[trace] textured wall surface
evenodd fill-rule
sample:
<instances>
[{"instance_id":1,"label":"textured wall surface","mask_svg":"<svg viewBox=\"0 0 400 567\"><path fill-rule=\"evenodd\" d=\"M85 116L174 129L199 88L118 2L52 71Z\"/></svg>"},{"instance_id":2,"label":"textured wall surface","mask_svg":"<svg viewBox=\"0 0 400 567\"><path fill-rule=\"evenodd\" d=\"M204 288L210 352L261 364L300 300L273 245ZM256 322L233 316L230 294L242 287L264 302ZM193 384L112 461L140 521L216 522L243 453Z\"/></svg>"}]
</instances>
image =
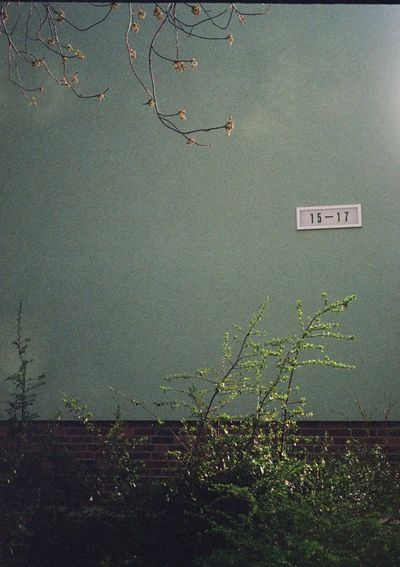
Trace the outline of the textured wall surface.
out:
<instances>
[{"instance_id":1,"label":"textured wall surface","mask_svg":"<svg viewBox=\"0 0 400 567\"><path fill-rule=\"evenodd\" d=\"M358 366L354 371L304 370L298 376L316 420L358 419L357 399L377 421L398 397L399 268L400 58L400 6L273 5L267 16L251 20L234 31L236 42L193 45L199 67L181 75L167 66L159 68L160 87L168 108L188 107L188 116L205 116L207 123L224 123L232 113L236 126L232 137L214 134L212 149L191 147L158 125L138 85L131 81L123 41L125 18L122 6L101 30L80 46L87 56L78 69L82 87L95 90L109 84L112 88L103 103L76 100L71 92L48 85L37 107L31 107L8 81L4 52L0 64L0 141L2 165L0 183L0 377L14 372L17 362L12 345L18 301L23 297L25 334L31 338L31 355L35 359L33 371L46 373L49 382L38 398L40 415L51 418L61 406L61 392L80 398L95 409L97 419L110 419L119 400L108 392L109 384L147 402L160 397L156 387L167 374L220 364L223 332L234 322L245 323L267 294L273 299L264 323L273 336L295 332L295 299L301 296L308 312L318 305L320 292L327 291L332 299L356 292L359 299L343 316L344 329L357 335L357 342L332 345L331 353ZM295 206L361 203L364 226L359 229L296 232ZM138 62L140 42L149 38L153 22L149 16L137 38ZM123 404L123 417L144 420L145 413ZM5 402L9 386L0 382L0 395ZM68 7L85 16L87 4ZM400 419L400 405L394 405L390 418Z\"/></svg>"},{"instance_id":2,"label":"textured wall surface","mask_svg":"<svg viewBox=\"0 0 400 567\"><path fill-rule=\"evenodd\" d=\"M309 451L318 445L318 441L328 437L330 441L330 450L338 455L347 449L347 440L351 439L361 447L370 448L375 445L380 445L388 459L394 463L400 463L400 422L324 421L299 422L299 432L310 440L306 444ZM161 425L153 421L130 421L123 424L124 436L137 446L131 451L133 455L142 465L141 474L145 476L170 477L176 474L176 462L167 452L182 448L180 444L180 425L177 421L165 422ZM104 449L95 433L80 423L65 420L61 422L49 422L43 421L33 422L28 426L32 445L43 443L43 436L54 443L59 448L64 450L72 457L93 467L105 457L102 452ZM0 445L6 446L9 432L8 422L0 421ZM111 422L102 421L92 423L97 431L105 436L109 430Z\"/></svg>"}]
</instances>

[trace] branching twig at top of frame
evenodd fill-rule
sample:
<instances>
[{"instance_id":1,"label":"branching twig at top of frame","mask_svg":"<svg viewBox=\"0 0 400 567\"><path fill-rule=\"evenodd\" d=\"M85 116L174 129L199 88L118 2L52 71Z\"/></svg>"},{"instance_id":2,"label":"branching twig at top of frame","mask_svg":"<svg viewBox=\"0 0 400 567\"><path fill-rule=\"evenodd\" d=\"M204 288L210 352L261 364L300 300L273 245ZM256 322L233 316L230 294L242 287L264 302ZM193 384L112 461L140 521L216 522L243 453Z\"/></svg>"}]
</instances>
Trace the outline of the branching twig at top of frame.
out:
<instances>
[{"instance_id":1,"label":"branching twig at top of frame","mask_svg":"<svg viewBox=\"0 0 400 567\"><path fill-rule=\"evenodd\" d=\"M146 3L141 6L137 3L93 2L85 4L88 21L82 22L75 19L73 5L66 3L63 9L59 3L47 2L0 2L0 47L4 46L7 54L8 76L11 83L17 87L31 106L38 106L38 94L44 95L44 81L31 76L30 70L41 71L46 77L60 86L68 88L80 99L96 99L101 103L111 87L105 86L97 92L86 93L78 87L80 77L74 66L81 63L86 57L82 49L71 44L83 34L99 26L112 17L116 10L125 10L127 15L124 39L132 75L144 93L144 104L154 111L157 118L163 126L182 137L189 146L207 146L211 144L198 141L195 136L223 129L229 137L235 125L231 116L221 125L199 126L186 129L187 107L167 109L165 101L160 99L158 91L159 78L155 68L155 63L167 66L171 69L171 73L195 70L199 63L188 45L191 39L207 41L221 41L231 46L235 38L230 30L235 23L244 24L247 16L257 16L267 14L269 7L264 6L259 10L246 5L244 11L235 4L182 3L152 4ZM149 33L140 34L144 19L151 20L147 25ZM161 47L161 38L166 39Z\"/></svg>"}]
</instances>

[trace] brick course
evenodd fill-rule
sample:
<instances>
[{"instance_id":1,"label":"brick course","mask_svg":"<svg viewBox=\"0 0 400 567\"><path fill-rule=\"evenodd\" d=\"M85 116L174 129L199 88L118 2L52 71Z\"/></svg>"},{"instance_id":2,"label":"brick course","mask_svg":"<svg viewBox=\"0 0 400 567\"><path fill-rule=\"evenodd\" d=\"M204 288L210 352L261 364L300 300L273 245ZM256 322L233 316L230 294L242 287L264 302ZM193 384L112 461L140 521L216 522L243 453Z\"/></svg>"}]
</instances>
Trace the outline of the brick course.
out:
<instances>
[{"instance_id":1,"label":"brick course","mask_svg":"<svg viewBox=\"0 0 400 567\"><path fill-rule=\"evenodd\" d=\"M400 462L400 421L375 421L371 422L353 421L305 421L298 423L301 435L321 438L328 434L332 441L333 449L338 452L343 451L347 439L351 436L364 445L369 446L376 443L383 446L389 458L394 461ZM178 448L178 441L173 433L179 433L180 425L178 421L169 421L161 425L157 422L143 421L128 421L123 423L124 436L131 440L143 440L133 451L134 458L142 461L145 465L145 476L167 477L173 475L174 463L172 459L167 456L167 452ZM58 422L37 420L29 423L29 430L33 437L35 446L40 442L40 437L51 431L54 440L57 445L65 448L76 458L81 461L91 463L98 461L102 454L102 448L95 434L87 429L84 425L76 421L62 421ZM5 443L10 424L8 421L0 421L0 445ZM97 421L92 424L105 435L112 425L112 421Z\"/></svg>"}]
</instances>

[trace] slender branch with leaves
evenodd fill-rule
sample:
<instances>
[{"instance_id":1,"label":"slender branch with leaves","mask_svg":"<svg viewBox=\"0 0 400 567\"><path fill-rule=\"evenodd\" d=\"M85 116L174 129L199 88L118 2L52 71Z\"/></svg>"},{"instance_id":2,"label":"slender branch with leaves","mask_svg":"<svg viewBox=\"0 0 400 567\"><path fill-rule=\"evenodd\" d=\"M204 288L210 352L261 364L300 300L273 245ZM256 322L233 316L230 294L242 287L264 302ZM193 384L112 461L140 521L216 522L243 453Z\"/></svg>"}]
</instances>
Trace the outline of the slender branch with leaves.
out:
<instances>
[{"instance_id":1,"label":"slender branch with leaves","mask_svg":"<svg viewBox=\"0 0 400 567\"><path fill-rule=\"evenodd\" d=\"M69 89L77 98L103 101L111 86L104 86L95 92L87 93L80 89L81 62L91 53L85 54L81 46L82 36L112 18L117 10L126 11L126 25L123 37L132 76L139 85L146 98L142 103L152 109L160 123L166 128L182 137L189 146L209 146L210 144L198 140L196 136L222 130L229 136L235 127L232 115L220 125L183 127L188 117L187 106L165 109L166 103L160 99L158 86L161 79L156 69L156 62L168 67L171 73L193 71L198 67L198 59L194 57L192 43L200 41L218 41L228 46L232 46L234 39L232 29L235 23L244 25L248 17L265 15L270 7L259 9L240 8L235 3L224 6L200 3L186 3L144 4L146 10L137 3L86 3L87 21L81 21L83 16L74 17L74 6L68 3L62 9L59 3L47 2L18 2L2 1L0 5L0 48L2 40L7 58L8 80L17 87L31 106L38 106L38 95L45 94L45 83L34 74L40 73L58 85ZM149 35L142 31L145 18L152 19Z\"/></svg>"},{"instance_id":2,"label":"slender branch with leaves","mask_svg":"<svg viewBox=\"0 0 400 567\"><path fill-rule=\"evenodd\" d=\"M167 377L167 385L160 387L170 398L155 404L158 408L165 406L187 414L181 419L184 443L183 448L175 453L184 470L192 472L197 468L200 475L216 475L225 474L262 458L284 459L289 447L293 447L296 421L301 417L313 415L305 411L305 398L294 396L299 387L294 380L299 369L314 366L332 367L338 369L352 369L352 365L335 360L325 353L326 340L353 340L355 336L340 333L338 321L328 321L327 317L342 312L355 298L354 294L331 303L323 293L321 306L312 316L304 317L302 302L297 300L297 312L298 334L277 338L268 338L267 332L259 328L270 300L265 301L246 327L234 325L234 333L226 333L224 339L222 368L201 368L194 375L181 373ZM311 351L316 352L317 356L308 356ZM243 407L251 408L243 413ZM240 397L241 407L236 403ZM142 405L135 400L135 405Z\"/></svg>"},{"instance_id":3,"label":"slender branch with leaves","mask_svg":"<svg viewBox=\"0 0 400 567\"><path fill-rule=\"evenodd\" d=\"M5 380L12 384L13 388L10 399L8 403L8 413L10 418L24 426L27 421L37 417L37 413L32 410L34 404L37 396L37 390L46 384L46 379L44 374L40 374L36 376L31 376L29 370L30 365L33 363L33 359L28 357L27 354L30 338L24 337L22 324L23 304L22 299L18 306L16 336L13 342L18 354L19 366L16 372L8 376Z\"/></svg>"}]
</instances>

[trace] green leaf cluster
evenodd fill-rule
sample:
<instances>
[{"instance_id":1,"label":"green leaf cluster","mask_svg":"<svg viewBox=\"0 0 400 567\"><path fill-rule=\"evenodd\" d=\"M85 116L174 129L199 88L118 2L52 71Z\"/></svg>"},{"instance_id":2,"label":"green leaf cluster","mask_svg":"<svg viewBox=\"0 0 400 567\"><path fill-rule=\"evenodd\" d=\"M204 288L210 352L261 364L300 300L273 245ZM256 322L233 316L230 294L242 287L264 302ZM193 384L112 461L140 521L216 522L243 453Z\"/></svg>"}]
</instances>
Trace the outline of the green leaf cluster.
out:
<instances>
[{"instance_id":1,"label":"green leaf cluster","mask_svg":"<svg viewBox=\"0 0 400 567\"><path fill-rule=\"evenodd\" d=\"M354 294L332 302L323 293L321 307L309 317L304 316L302 301L298 300L296 306L298 333L280 338L270 337L261 325L269 304L269 299L263 302L259 310L251 317L247 326L234 325L234 333L226 332L223 341L223 360L221 368L206 367L198 370L193 374L176 374L167 378L167 385L161 387L167 398L155 404L158 408L164 406L186 412L186 417L182 420L181 450L174 453L180 464L180 469L191 475L195 474L202 478L218 478L240 474L244 468L251 469L252 463L265 461L281 459L296 444L296 420L313 415L306 411L306 402L303 396L298 396L299 384L296 380L299 370L311 366L322 366L340 369L350 369L354 366L334 359L324 352L329 339L354 341L354 336L340 332L340 323L332 318L346 309L355 298ZM240 399L245 399L246 405L252 404L252 410L242 413L234 409L240 406ZM310 356L310 351L315 351L318 355ZM259 465L253 471L260 470Z\"/></svg>"}]
</instances>

